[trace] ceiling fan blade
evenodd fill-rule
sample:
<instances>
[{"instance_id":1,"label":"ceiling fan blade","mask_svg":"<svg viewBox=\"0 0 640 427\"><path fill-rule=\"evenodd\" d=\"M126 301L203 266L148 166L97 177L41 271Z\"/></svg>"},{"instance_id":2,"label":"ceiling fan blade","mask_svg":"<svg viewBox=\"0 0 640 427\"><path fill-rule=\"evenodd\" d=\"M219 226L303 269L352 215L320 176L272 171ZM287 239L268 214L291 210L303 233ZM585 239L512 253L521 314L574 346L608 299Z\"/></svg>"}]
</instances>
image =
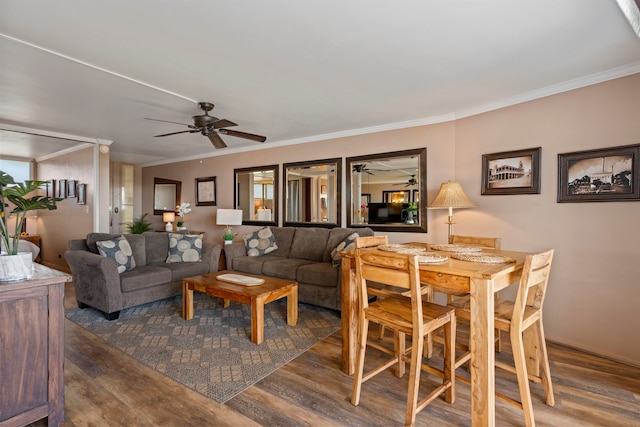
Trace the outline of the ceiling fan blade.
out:
<instances>
[{"instance_id":1,"label":"ceiling fan blade","mask_svg":"<svg viewBox=\"0 0 640 427\"><path fill-rule=\"evenodd\" d=\"M149 120L161 122L177 124L186 126L193 127L193 125L177 122L170 121L164 120L155 119L151 118L145 118L143 119Z\"/></svg>"},{"instance_id":2,"label":"ceiling fan blade","mask_svg":"<svg viewBox=\"0 0 640 427\"><path fill-rule=\"evenodd\" d=\"M253 140L259 142L264 142L267 138L264 136L257 135L239 131L223 129L220 129L219 132L226 135L242 138Z\"/></svg>"},{"instance_id":3,"label":"ceiling fan blade","mask_svg":"<svg viewBox=\"0 0 640 427\"><path fill-rule=\"evenodd\" d=\"M237 126L237 124L229 120L225 119L221 119L213 123L213 128L216 129L228 127Z\"/></svg>"},{"instance_id":4,"label":"ceiling fan blade","mask_svg":"<svg viewBox=\"0 0 640 427\"><path fill-rule=\"evenodd\" d=\"M187 133L191 133L198 132L198 130L183 130L185 131L181 131L169 133L157 135L153 136L155 137L161 137L178 134Z\"/></svg>"},{"instance_id":5,"label":"ceiling fan blade","mask_svg":"<svg viewBox=\"0 0 640 427\"><path fill-rule=\"evenodd\" d=\"M211 142L215 148L223 148L228 147L216 132L209 132L207 135Z\"/></svg>"}]
</instances>

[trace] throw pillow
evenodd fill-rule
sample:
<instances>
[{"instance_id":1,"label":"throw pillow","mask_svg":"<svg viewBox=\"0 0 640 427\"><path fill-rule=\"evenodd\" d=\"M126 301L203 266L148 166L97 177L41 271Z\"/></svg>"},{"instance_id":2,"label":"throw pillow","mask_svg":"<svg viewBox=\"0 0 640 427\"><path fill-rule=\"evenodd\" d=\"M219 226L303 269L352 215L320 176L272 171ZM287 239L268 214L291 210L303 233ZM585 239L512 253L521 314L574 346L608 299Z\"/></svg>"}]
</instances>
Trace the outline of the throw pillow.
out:
<instances>
[{"instance_id":1,"label":"throw pillow","mask_svg":"<svg viewBox=\"0 0 640 427\"><path fill-rule=\"evenodd\" d=\"M111 259L116 263L118 272L120 274L126 271L133 269L136 265L130 244L124 236L117 237L119 238L103 241L97 241L96 245L100 255Z\"/></svg>"},{"instance_id":2,"label":"throw pillow","mask_svg":"<svg viewBox=\"0 0 640 427\"><path fill-rule=\"evenodd\" d=\"M355 249L355 239L359 237L359 233L353 233L344 239L337 247L332 250L331 255L332 263L335 268L341 264L341 256L340 252L344 251L351 252Z\"/></svg>"},{"instance_id":3,"label":"throw pillow","mask_svg":"<svg viewBox=\"0 0 640 427\"><path fill-rule=\"evenodd\" d=\"M203 242L202 235L193 235L173 233L169 233L169 249L166 263L193 262L201 262Z\"/></svg>"},{"instance_id":4,"label":"throw pillow","mask_svg":"<svg viewBox=\"0 0 640 427\"><path fill-rule=\"evenodd\" d=\"M275 238L272 233L271 229L268 227L264 227L264 228L243 236L248 256L259 256L267 254L278 249Z\"/></svg>"}]
</instances>

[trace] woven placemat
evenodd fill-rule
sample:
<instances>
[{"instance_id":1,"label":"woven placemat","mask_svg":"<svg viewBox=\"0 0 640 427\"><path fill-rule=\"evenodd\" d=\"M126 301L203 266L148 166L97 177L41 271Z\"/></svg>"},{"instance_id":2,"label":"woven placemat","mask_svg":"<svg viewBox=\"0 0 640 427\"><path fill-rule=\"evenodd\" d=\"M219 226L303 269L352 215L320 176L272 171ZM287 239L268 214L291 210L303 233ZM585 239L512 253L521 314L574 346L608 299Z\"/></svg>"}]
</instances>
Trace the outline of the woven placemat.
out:
<instances>
[{"instance_id":1,"label":"woven placemat","mask_svg":"<svg viewBox=\"0 0 640 427\"><path fill-rule=\"evenodd\" d=\"M427 252L423 254L418 256L418 262L421 264L428 264L441 263L446 261L450 258L447 256L443 255L432 252Z\"/></svg>"},{"instance_id":2,"label":"woven placemat","mask_svg":"<svg viewBox=\"0 0 640 427\"><path fill-rule=\"evenodd\" d=\"M479 246L473 246L457 244L437 244L433 245L430 245L430 248L436 250L449 252L464 253L469 253L480 252L484 249Z\"/></svg>"},{"instance_id":3,"label":"woven placemat","mask_svg":"<svg viewBox=\"0 0 640 427\"><path fill-rule=\"evenodd\" d=\"M494 264L501 263L511 263L516 261L514 258L506 256L496 255L479 254L467 253L458 253L451 255L451 257L459 260L480 263L490 263Z\"/></svg>"},{"instance_id":4,"label":"woven placemat","mask_svg":"<svg viewBox=\"0 0 640 427\"><path fill-rule=\"evenodd\" d=\"M390 252L405 254L422 255L426 252L426 248L419 246L407 244L388 244L386 245L381 245L377 247L380 250Z\"/></svg>"}]
</instances>

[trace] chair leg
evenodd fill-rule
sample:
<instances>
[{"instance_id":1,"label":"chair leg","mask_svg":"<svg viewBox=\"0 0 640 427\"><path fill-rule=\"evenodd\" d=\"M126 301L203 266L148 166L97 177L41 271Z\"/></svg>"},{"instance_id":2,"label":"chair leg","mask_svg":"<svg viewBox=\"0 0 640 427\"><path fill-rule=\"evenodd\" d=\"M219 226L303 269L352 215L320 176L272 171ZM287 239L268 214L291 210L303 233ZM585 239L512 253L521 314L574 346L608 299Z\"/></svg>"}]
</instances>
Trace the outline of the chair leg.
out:
<instances>
[{"instance_id":1,"label":"chair leg","mask_svg":"<svg viewBox=\"0 0 640 427\"><path fill-rule=\"evenodd\" d=\"M404 332L394 331L394 348L396 355L398 359L398 364L396 368L396 376L399 378L403 377L405 373L405 364L403 356L406 351L406 335Z\"/></svg>"},{"instance_id":2,"label":"chair leg","mask_svg":"<svg viewBox=\"0 0 640 427\"><path fill-rule=\"evenodd\" d=\"M546 404L553 407L555 403L554 398L549 362L542 319L534 324L539 340L540 355L541 359L540 363L541 367L541 376L546 398Z\"/></svg>"},{"instance_id":3,"label":"chair leg","mask_svg":"<svg viewBox=\"0 0 640 427\"><path fill-rule=\"evenodd\" d=\"M415 329L412 338L412 347L411 354L410 371L407 400L407 404L405 420L405 426L413 426L415 422L419 388L421 371L421 366L424 347L424 337L417 333Z\"/></svg>"},{"instance_id":4,"label":"chair leg","mask_svg":"<svg viewBox=\"0 0 640 427\"><path fill-rule=\"evenodd\" d=\"M510 335L513 355L522 407L524 415L526 427L531 427L535 426L534 416L526 364L526 358L524 349L523 332L519 330L512 329Z\"/></svg>"},{"instance_id":5,"label":"chair leg","mask_svg":"<svg viewBox=\"0 0 640 427\"><path fill-rule=\"evenodd\" d=\"M363 375L365 354L367 339L369 323L368 319L359 319L360 331L358 338L359 339L356 357L355 369L352 390L352 396L351 400L352 404L357 406L359 403L361 391Z\"/></svg>"},{"instance_id":6,"label":"chair leg","mask_svg":"<svg viewBox=\"0 0 640 427\"><path fill-rule=\"evenodd\" d=\"M455 402L455 359L456 351L455 347L456 331L456 320L454 315L453 318L444 327L444 369L443 384L449 381L452 386L445 391L445 401L451 404Z\"/></svg>"}]
</instances>

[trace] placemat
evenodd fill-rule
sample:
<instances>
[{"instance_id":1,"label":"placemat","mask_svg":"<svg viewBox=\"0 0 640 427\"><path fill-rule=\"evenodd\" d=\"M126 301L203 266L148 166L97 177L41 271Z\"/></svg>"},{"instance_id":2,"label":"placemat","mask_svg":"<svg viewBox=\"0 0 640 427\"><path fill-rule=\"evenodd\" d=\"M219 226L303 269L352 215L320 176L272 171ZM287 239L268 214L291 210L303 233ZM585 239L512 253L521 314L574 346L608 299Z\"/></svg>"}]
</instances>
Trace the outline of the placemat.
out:
<instances>
[{"instance_id":1,"label":"placemat","mask_svg":"<svg viewBox=\"0 0 640 427\"><path fill-rule=\"evenodd\" d=\"M479 254L467 253L458 253L451 255L451 257L459 260L480 263L491 263L495 264L500 263L511 263L516 261L514 258L506 256L496 255Z\"/></svg>"},{"instance_id":2,"label":"placemat","mask_svg":"<svg viewBox=\"0 0 640 427\"><path fill-rule=\"evenodd\" d=\"M447 256L443 255L432 252L427 252L423 254L418 256L418 262L421 264L426 264L441 263L446 261L450 258Z\"/></svg>"},{"instance_id":3,"label":"placemat","mask_svg":"<svg viewBox=\"0 0 640 427\"><path fill-rule=\"evenodd\" d=\"M377 247L379 250L404 254L418 255L422 255L426 252L426 248L421 246L414 245L408 244L389 244L385 245L381 245Z\"/></svg>"},{"instance_id":4,"label":"placemat","mask_svg":"<svg viewBox=\"0 0 640 427\"><path fill-rule=\"evenodd\" d=\"M430 248L436 250L449 252L464 253L468 253L481 252L483 249L483 247L477 246L473 246L458 244L436 244L434 245L430 245Z\"/></svg>"}]
</instances>

